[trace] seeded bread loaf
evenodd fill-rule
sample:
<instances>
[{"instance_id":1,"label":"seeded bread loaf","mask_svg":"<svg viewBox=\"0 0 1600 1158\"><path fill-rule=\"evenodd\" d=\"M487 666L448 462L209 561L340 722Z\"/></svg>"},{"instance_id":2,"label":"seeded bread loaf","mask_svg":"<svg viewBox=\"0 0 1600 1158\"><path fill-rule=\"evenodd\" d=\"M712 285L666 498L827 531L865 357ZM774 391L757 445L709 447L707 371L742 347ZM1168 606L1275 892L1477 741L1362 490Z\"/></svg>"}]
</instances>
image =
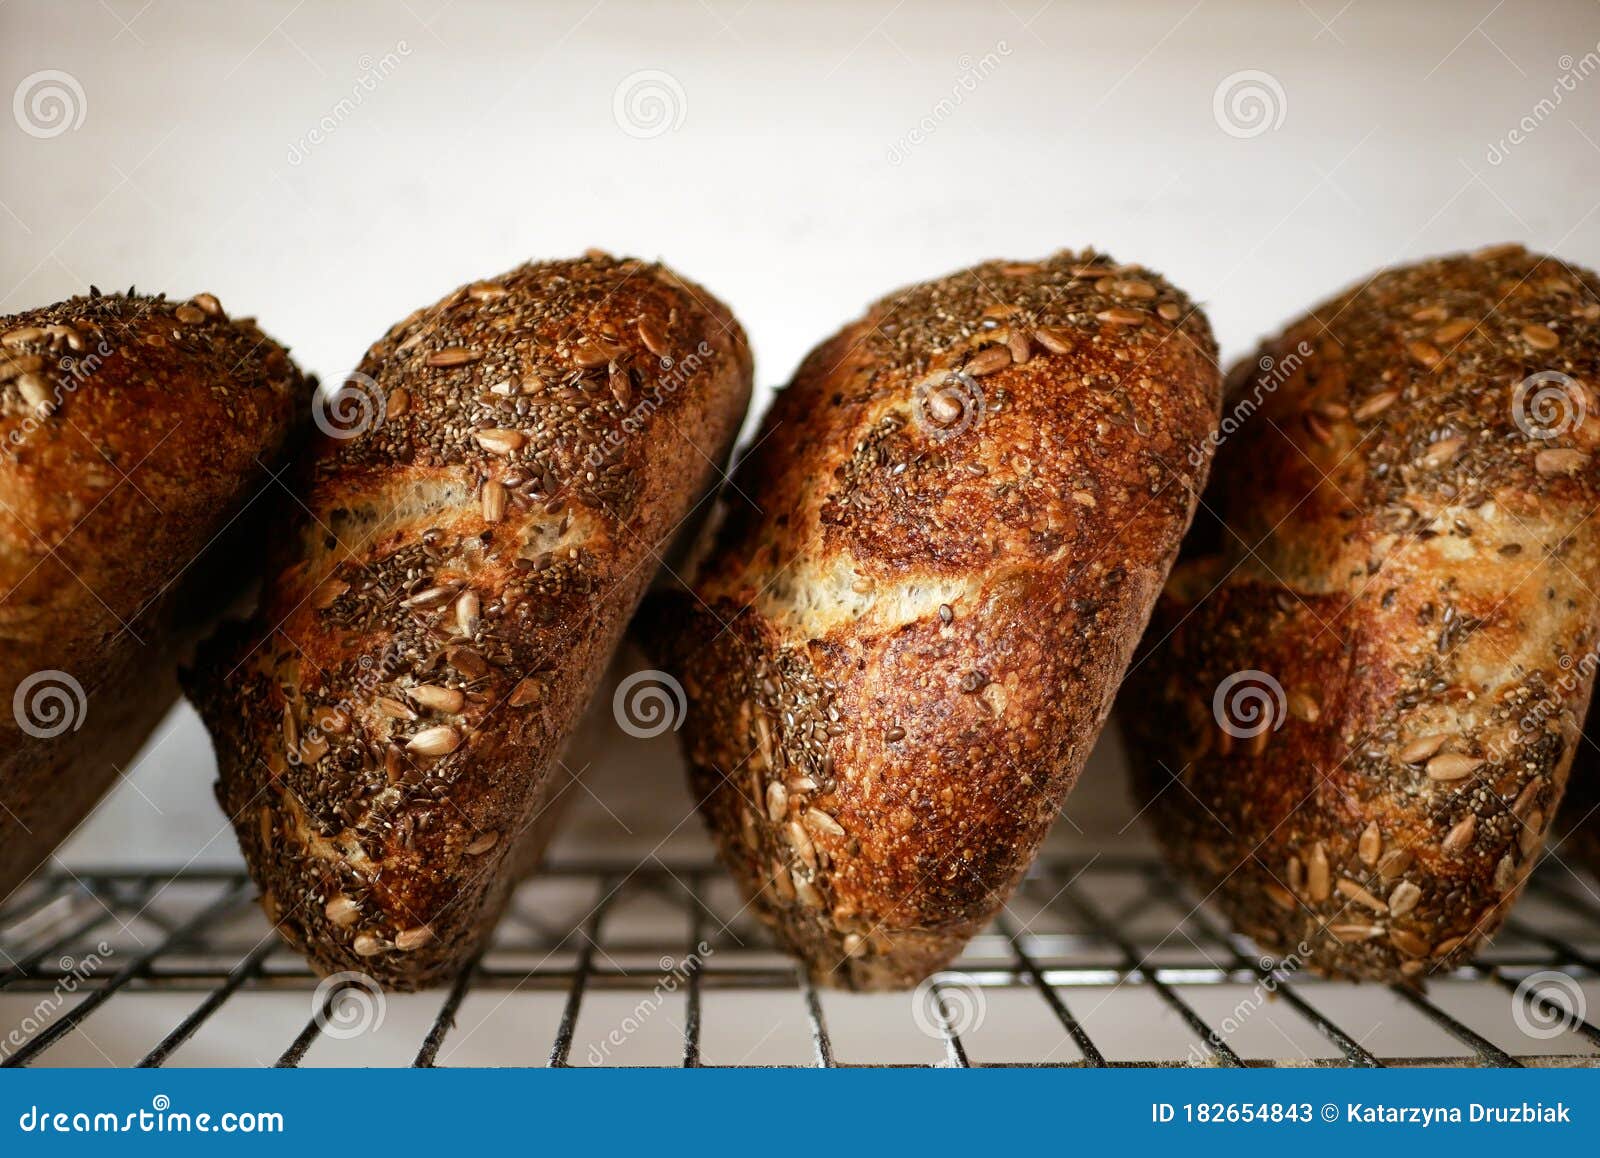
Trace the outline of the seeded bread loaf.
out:
<instances>
[{"instance_id":1,"label":"seeded bread loaf","mask_svg":"<svg viewBox=\"0 0 1600 1158\"><path fill-rule=\"evenodd\" d=\"M663 594L644 620L650 644L687 690L685 741L695 791L723 857L756 911L820 984L861 989L908 987L944 965L996 913L1021 877L1082 767L1192 512L1209 460L1185 456L1215 425L1221 390L1211 333L1202 314L1159 276L1091 254L1063 253L1038 263L989 263L894 294L810 353L773 407L728 493L728 511L692 593Z\"/></svg>"},{"instance_id":2,"label":"seeded bread loaf","mask_svg":"<svg viewBox=\"0 0 1600 1158\"><path fill-rule=\"evenodd\" d=\"M285 352L247 320L230 321L210 294L185 302L91 291L89 295L0 319L0 640L0 736L0 899L44 861L108 789L176 699L178 655L205 627L205 616L260 572L247 553L206 552L262 494L307 399L304 382Z\"/></svg>"},{"instance_id":3,"label":"seeded bread loaf","mask_svg":"<svg viewBox=\"0 0 1600 1158\"><path fill-rule=\"evenodd\" d=\"M727 308L661 266L593 254L580 260L527 264L499 278L463 287L391 328L330 406L298 487L306 515L285 539L255 622L217 641L191 680L191 693L213 735L220 763L220 792L271 921L322 971L362 970L387 986L410 989L449 977L479 950L516 876L541 853L559 795L572 784L557 759L673 532L712 478L743 417L753 372L745 337Z\"/></svg>"},{"instance_id":4,"label":"seeded bread loaf","mask_svg":"<svg viewBox=\"0 0 1600 1158\"><path fill-rule=\"evenodd\" d=\"M1600 428L1590 387L1600 379L1600 285L1591 273L1510 246L1386 271L1311 311L1234 371L1223 430L1237 430L1220 450L1208 504L1225 526L1216 554L1179 565L1120 701L1144 809L1177 869L1261 945L1330 975L1410 980L1463 962L1498 925L1534 863L1560 799L1589 695L1600 608L1587 580L1600 572L1600 475L1592 454Z\"/></svg>"}]
</instances>

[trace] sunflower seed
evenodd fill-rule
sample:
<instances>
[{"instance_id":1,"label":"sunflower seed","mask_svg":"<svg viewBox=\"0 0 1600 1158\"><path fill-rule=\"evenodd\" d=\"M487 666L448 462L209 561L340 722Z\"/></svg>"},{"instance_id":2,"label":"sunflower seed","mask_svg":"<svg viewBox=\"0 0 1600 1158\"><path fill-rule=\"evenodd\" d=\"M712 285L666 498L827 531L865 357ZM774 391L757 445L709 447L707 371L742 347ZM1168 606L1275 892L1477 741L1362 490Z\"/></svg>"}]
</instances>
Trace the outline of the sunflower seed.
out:
<instances>
[{"instance_id":1,"label":"sunflower seed","mask_svg":"<svg viewBox=\"0 0 1600 1158\"><path fill-rule=\"evenodd\" d=\"M1290 891L1270 881L1262 884L1262 889L1270 900L1281 908L1291 912L1297 909L1298 903Z\"/></svg>"},{"instance_id":2,"label":"sunflower seed","mask_svg":"<svg viewBox=\"0 0 1600 1158\"><path fill-rule=\"evenodd\" d=\"M411 721L417 718L416 713L404 703L391 697L377 697L376 706L382 715L389 718Z\"/></svg>"},{"instance_id":3,"label":"sunflower seed","mask_svg":"<svg viewBox=\"0 0 1600 1158\"><path fill-rule=\"evenodd\" d=\"M1498 892L1509 892L1516 880L1516 864L1511 854L1507 853L1497 863L1493 877L1493 885Z\"/></svg>"},{"instance_id":4,"label":"sunflower seed","mask_svg":"<svg viewBox=\"0 0 1600 1158\"><path fill-rule=\"evenodd\" d=\"M12 358L8 360L0 360L0 382L8 381L22 374L38 371L44 367L45 361L43 357L35 354Z\"/></svg>"},{"instance_id":5,"label":"sunflower seed","mask_svg":"<svg viewBox=\"0 0 1600 1158\"><path fill-rule=\"evenodd\" d=\"M1031 358L1031 342L1028 334L1021 330L1013 330L1008 337L1006 345L1010 352L1012 361L1016 364L1026 364Z\"/></svg>"},{"instance_id":6,"label":"sunflower seed","mask_svg":"<svg viewBox=\"0 0 1600 1158\"><path fill-rule=\"evenodd\" d=\"M665 357L669 352L670 348L666 335L655 321L647 317L641 317L638 322L637 327L641 340L649 351L658 357Z\"/></svg>"},{"instance_id":7,"label":"sunflower seed","mask_svg":"<svg viewBox=\"0 0 1600 1158\"><path fill-rule=\"evenodd\" d=\"M425 363L432 367L446 368L459 366L478 361L483 356L481 352L458 346L453 346L429 353Z\"/></svg>"},{"instance_id":8,"label":"sunflower seed","mask_svg":"<svg viewBox=\"0 0 1600 1158\"><path fill-rule=\"evenodd\" d=\"M385 405L385 416L390 417L397 417L406 413L410 407L410 394L404 387L397 387L389 393Z\"/></svg>"},{"instance_id":9,"label":"sunflower seed","mask_svg":"<svg viewBox=\"0 0 1600 1158\"><path fill-rule=\"evenodd\" d=\"M1364 905L1379 913L1384 913L1388 911L1388 905L1356 882L1347 878L1342 878L1338 883L1337 888L1338 892L1349 899Z\"/></svg>"},{"instance_id":10,"label":"sunflower seed","mask_svg":"<svg viewBox=\"0 0 1600 1158\"><path fill-rule=\"evenodd\" d=\"M1392 850L1382 855L1377 866L1377 870L1380 876L1387 880L1393 879L1404 873L1415 859L1415 854L1409 849L1401 848Z\"/></svg>"},{"instance_id":11,"label":"sunflower seed","mask_svg":"<svg viewBox=\"0 0 1600 1158\"><path fill-rule=\"evenodd\" d=\"M410 699L424 709L449 714L459 713L466 699L460 690L434 685L419 685L406 690Z\"/></svg>"},{"instance_id":12,"label":"sunflower seed","mask_svg":"<svg viewBox=\"0 0 1600 1158\"><path fill-rule=\"evenodd\" d=\"M1070 352L1073 348L1073 343L1069 334L1063 330L1051 327L1035 329L1033 337L1044 349L1053 354L1062 355Z\"/></svg>"},{"instance_id":13,"label":"sunflower seed","mask_svg":"<svg viewBox=\"0 0 1600 1158\"><path fill-rule=\"evenodd\" d=\"M1471 845L1476 835L1477 819L1476 814L1469 813L1451 828L1441 843L1441 849L1445 854L1454 855L1463 852Z\"/></svg>"},{"instance_id":14,"label":"sunflower seed","mask_svg":"<svg viewBox=\"0 0 1600 1158\"><path fill-rule=\"evenodd\" d=\"M1535 456L1535 471L1542 475L1567 474L1575 473L1589 462L1589 454L1575 449L1552 449L1538 452Z\"/></svg>"},{"instance_id":15,"label":"sunflower seed","mask_svg":"<svg viewBox=\"0 0 1600 1158\"><path fill-rule=\"evenodd\" d=\"M385 943L379 938L370 932L359 934L354 940L351 946L354 953L363 957L370 957L382 953L385 949Z\"/></svg>"},{"instance_id":16,"label":"sunflower seed","mask_svg":"<svg viewBox=\"0 0 1600 1158\"><path fill-rule=\"evenodd\" d=\"M519 708L535 702L541 698L541 687L539 681L534 677L528 677L521 680L513 690L508 699L509 706L513 708Z\"/></svg>"},{"instance_id":17,"label":"sunflower seed","mask_svg":"<svg viewBox=\"0 0 1600 1158\"><path fill-rule=\"evenodd\" d=\"M507 499L507 489L500 481L489 480L484 484L481 499L483 521L491 524L500 522L504 517Z\"/></svg>"},{"instance_id":18,"label":"sunflower seed","mask_svg":"<svg viewBox=\"0 0 1600 1158\"><path fill-rule=\"evenodd\" d=\"M1426 467L1437 467L1452 463L1466 443L1466 439L1462 437L1453 437L1433 443L1419 458L1419 462Z\"/></svg>"},{"instance_id":19,"label":"sunflower seed","mask_svg":"<svg viewBox=\"0 0 1600 1158\"><path fill-rule=\"evenodd\" d=\"M1319 841L1313 845L1307 858L1307 893L1313 901L1320 902L1329 898L1331 887L1331 877L1329 861L1323 843Z\"/></svg>"},{"instance_id":20,"label":"sunflower seed","mask_svg":"<svg viewBox=\"0 0 1600 1158\"><path fill-rule=\"evenodd\" d=\"M455 612L457 627L461 634L469 639L475 636L481 623L481 599L475 592L468 590L460 595L455 604Z\"/></svg>"},{"instance_id":21,"label":"sunflower seed","mask_svg":"<svg viewBox=\"0 0 1600 1158\"><path fill-rule=\"evenodd\" d=\"M1411 957L1420 958L1429 956L1429 946L1428 942L1413 932L1391 927L1389 931L1389 939L1392 944L1403 953Z\"/></svg>"},{"instance_id":22,"label":"sunflower seed","mask_svg":"<svg viewBox=\"0 0 1600 1158\"><path fill-rule=\"evenodd\" d=\"M17 380L19 391L26 402L37 411L47 411L54 408L54 397L48 381L43 375L31 372L22 374Z\"/></svg>"},{"instance_id":23,"label":"sunflower seed","mask_svg":"<svg viewBox=\"0 0 1600 1158\"><path fill-rule=\"evenodd\" d=\"M815 870L817 864L815 849L803 826L795 821L790 821L783 827L786 840L808 869Z\"/></svg>"},{"instance_id":24,"label":"sunflower seed","mask_svg":"<svg viewBox=\"0 0 1600 1158\"><path fill-rule=\"evenodd\" d=\"M1003 346L990 346L978 352L964 366L965 373L975 377L981 377L998 371L1012 364L1012 352Z\"/></svg>"},{"instance_id":25,"label":"sunflower seed","mask_svg":"<svg viewBox=\"0 0 1600 1158\"><path fill-rule=\"evenodd\" d=\"M1375 417L1387 410L1398 398L1398 392L1390 390L1381 392L1365 400L1353 410L1352 415L1357 421L1365 421Z\"/></svg>"},{"instance_id":26,"label":"sunflower seed","mask_svg":"<svg viewBox=\"0 0 1600 1158\"><path fill-rule=\"evenodd\" d=\"M1536 350L1545 351L1553 350L1559 347L1561 340L1557 333L1545 325L1534 323L1522 326L1521 335L1524 341Z\"/></svg>"},{"instance_id":27,"label":"sunflower seed","mask_svg":"<svg viewBox=\"0 0 1600 1158\"><path fill-rule=\"evenodd\" d=\"M10 348L16 347L29 343L42 341L45 337L45 332L42 328L35 326L17 328L0 335L0 345Z\"/></svg>"},{"instance_id":28,"label":"sunflower seed","mask_svg":"<svg viewBox=\"0 0 1600 1158\"><path fill-rule=\"evenodd\" d=\"M1484 761L1461 753L1442 753L1428 760L1426 768L1429 779L1442 782L1450 782L1465 778L1483 765Z\"/></svg>"},{"instance_id":29,"label":"sunflower seed","mask_svg":"<svg viewBox=\"0 0 1600 1158\"><path fill-rule=\"evenodd\" d=\"M1464 941L1466 937L1456 936L1439 941L1433 948L1432 957L1441 958L1447 956L1458 948Z\"/></svg>"},{"instance_id":30,"label":"sunflower seed","mask_svg":"<svg viewBox=\"0 0 1600 1158\"><path fill-rule=\"evenodd\" d=\"M349 896L339 895L330 899L324 907L324 913L327 920L336 927L342 928L347 927L356 921L360 913L360 905Z\"/></svg>"},{"instance_id":31,"label":"sunflower seed","mask_svg":"<svg viewBox=\"0 0 1600 1158\"><path fill-rule=\"evenodd\" d=\"M223 310L220 302L215 295L203 292L195 295L192 299L195 305L211 317L218 318L223 316Z\"/></svg>"},{"instance_id":32,"label":"sunflower seed","mask_svg":"<svg viewBox=\"0 0 1600 1158\"><path fill-rule=\"evenodd\" d=\"M494 847L498 841L498 832L490 831L478 836L463 850L465 855L474 856L481 855Z\"/></svg>"},{"instance_id":33,"label":"sunflower seed","mask_svg":"<svg viewBox=\"0 0 1600 1158\"><path fill-rule=\"evenodd\" d=\"M410 952L421 948L431 942L433 938L433 930L427 926L420 926L398 932L394 939L394 947L403 952Z\"/></svg>"},{"instance_id":34,"label":"sunflower seed","mask_svg":"<svg viewBox=\"0 0 1600 1158\"><path fill-rule=\"evenodd\" d=\"M1142 326L1147 319L1147 315L1141 311L1122 307L1115 307L1098 312L1095 316L1099 321L1110 324L1132 326Z\"/></svg>"},{"instance_id":35,"label":"sunflower seed","mask_svg":"<svg viewBox=\"0 0 1600 1158\"><path fill-rule=\"evenodd\" d=\"M400 606L408 608L433 608L441 606L455 595L457 587L448 585L437 585L425 589L402 601Z\"/></svg>"},{"instance_id":36,"label":"sunflower seed","mask_svg":"<svg viewBox=\"0 0 1600 1158\"><path fill-rule=\"evenodd\" d=\"M816 808L810 808L802 816L803 822L814 832L820 835L826 835L838 837L845 835L845 831L831 815Z\"/></svg>"},{"instance_id":37,"label":"sunflower seed","mask_svg":"<svg viewBox=\"0 0 1600 1158\"><path fill-rule=\"evenodd\" d=\"M524 435L515 430L497 429L493 428L474 432L474 437L481 447L491 453L499 455L509 455L514 453L524 445L525 441Z\"/></svg>"},{"instance_id":38,"label":"sunflower seed","mask_svg":"<svg viewBox=\"0 0 1600 1158\"><path fill-rule=\"evenodd\" d=\"M1434 757L1447 739L1442 733L1414 738L1403 747L1399 754L1400 761L1405 764L1419 764Z\"/></svg>"},{"instance_id":39,"label":"sunflower seed","mask_svg":"<svg viewBox=\"0 0 1600 1158\"><path fill-rule=\"evenodd\" d=\"M1358 855L1362 862L1370 866L1375 864L1382 850L1382 841L1381 830L1375 821L1370 823L1363 831L1358 841Z\"/></svg>"},{"instance_id":40,"label":"sunflower seed","mask_svg":"<svg viewBox=\"0 0 1600 1158\"><path fill-rule=\"evenodd\" d=\"M1393 916L1401 917L1411 912L1416 906L1422 895L1421 890L1416 884L1408 881L1401 881L1390 894L1388 905Z\"/></svg>"},{"instance_id":41,"label":"sunflower seed","mask_svg":"<svg viewBox=\"0 0 1600 1158\"><path fill-rule=\"evenodd\" d=\"M821 909L823 905L823 899L817 889L806 879L796 874L793 878L794 893L803 905L811 909Z\"/></svg>"},{"instance_id":42,"label":"sunflower seed","mask_svg":"<svg viewBox=\"0 0 1600 1158\"><path fill-rule=\"evenodd\" d=\"M1347 943L1374 939L1383 935L1385 931L1382 927L1373 925L1348 923L1329 925L1328 930L1339 940Z\"/></svg>"},{"instance_id":43,"label":"sunflower seed","mask_svg":"<svg viewBox=\"0 0 1600 1158\"><path fill-rule=\"evenodd\" d=\"M1438 365L1442 357L1440 351L1430 343L1423 341L1413 341L1407 344L1407 351L1411 358L1426 367L1432 368Z\"/></svg>"},{"instance_id":44,"label":"sunflower seed","mask_svg":"<svg viewBox=\"0 0 1600 1158\"><path fill-rule=\"evenodd\" d=\"M181 323L188 325L193 325L202 323L206 320L208 315L196 306L185 304L175 308L174 317Z\"/></svg>"},{"instance_id":45,"label":"sunflower seed","mask_svg":"<svg viewBox=\"0 0 1600 1158\"><path fill-rule=\"evenodd\" d=\"M766 792L766 806L769 819L774 823L778 823L782 821L787 813L788 799L787 791L782 783L774 781L768 785Z\"/></svg>"},{"instance_id":46,"label":"sunflower seed","mask_svg":"<svg viewBox=\"0 0 1600 1158\"><path fill-rule=\"evenodd\" d=\"M426 756L442 756L454 751L460 745L462 737L455 728L447 725L440 725L425 729L415 734L406 744L407 750Z\"/></svg>"},{"instance_id":47,"label":"sunflower seed","mask_svg":"<svg viewBox=\"0 0 1600 1158\"><path fill-rule=\"evenodd\" d=\"M1432 335L1433 341L1441 345L1451 345L1465 337L1475 329L1476 323L1466 318L1458 318L1445 323L1437 328Z\"/></svg>"}]
</instances>

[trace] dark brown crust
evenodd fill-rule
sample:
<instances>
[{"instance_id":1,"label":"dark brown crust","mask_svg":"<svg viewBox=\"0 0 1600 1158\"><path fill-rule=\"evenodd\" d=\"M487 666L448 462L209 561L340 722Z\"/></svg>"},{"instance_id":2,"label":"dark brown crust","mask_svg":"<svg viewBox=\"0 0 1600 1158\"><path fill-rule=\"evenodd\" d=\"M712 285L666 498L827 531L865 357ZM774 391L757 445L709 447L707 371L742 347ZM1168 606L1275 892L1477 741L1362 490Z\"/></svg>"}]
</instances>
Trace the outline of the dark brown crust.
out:
<instances>
[{"instance_id":1,"label":"dark brown crust","mask_svg":"<svg viewBox=\"0 0 1600 1158\"><path fill-rule=\"evenodd\" d=\"M1512 246L1382 272L1288 327L1230 377L1237 430L1219 452L1208 503L1228 529L1221 554L1180 564L1164 595L1118 709L1146 813L1178 870L1224 909L1240 930L1275 951L1333 976L1393 980L1419 978L1467 959L1502 919L1539 851L1559 801L1589 695L1600 606L1581 577L1600 575L1600 475L1591 456L1600 428L1590 388L1600 379L1600 300L1593 274ZM1517 421L1518 385L1539 372Z\"/></svg>"},{"instance_id":2,"label":"dark brown crust","mask_svg":"<svg viewBox=\"0 0 1600 1158\"><path fill-rule=\"evenodd\" d=\"M1206 319L1159 276L1089 255L1061 254L1041 263L989 263L888 297L809 355L771 410L727 497L731 509L690 596L666 597L646 619L654 648L688 691L685 739L695 790L722 854L754 908L822 984L863 989L910 986L948 962L1003 903L1030 862L1097 737L1118 681L1187 525L1209 458L1186 455L1214 427L1221 389Z\"/></svg>"},{"instance_id":3,"label":"dark brown crust","mask_svg":"<svg viewBox=\"0 0 1600 1158\"><path fill-rule=\"evenodd\" d=\"M346 403L329 408L330 425L341 426L384 399L383 418L351 437L319 439L301 489L307 516L286 536L257 621L238 638L218 641L191 690L217 744L221 797L276 926L323 971L362 970L390 987L411 988L447 979L478 951L514 878L538 856L565 778L556 760L672 533L713 475L736 431L749 397L752 367L744 335L726 308L661 266L593 254L580 260L525 265L491 281L465 286L395 326L365 357Z\"/></svg>"},{"instance_id":4,"label":"dark brown crust","mask_svg":"<svg viewBox=\"0 0 1600 1158\"><path fill-rule=\"evenodd\" d=\"M224 594L253 579L260 560L204 558L205 550L271 482L271 472L305 403L306 385L284 350L247 320L229 321L208 294L192 302L92 293L0 320L0 696L6 706L0 713L0 899L47 858L128 764L177 696L175 668L184 645L204 626L189 581L204 574L211 611L220 610ZM82 688L81 702L65 676Z\"/></svg>"}]
</instances>

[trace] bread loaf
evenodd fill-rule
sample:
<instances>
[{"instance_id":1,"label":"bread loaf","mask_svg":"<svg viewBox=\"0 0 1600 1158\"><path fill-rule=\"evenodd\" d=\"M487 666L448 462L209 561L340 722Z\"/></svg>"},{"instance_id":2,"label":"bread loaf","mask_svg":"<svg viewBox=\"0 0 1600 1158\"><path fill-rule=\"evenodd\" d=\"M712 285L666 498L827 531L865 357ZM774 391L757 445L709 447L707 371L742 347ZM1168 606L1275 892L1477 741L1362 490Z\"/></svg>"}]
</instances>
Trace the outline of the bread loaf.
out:
<instances>
[{"instance_id":1,"label":"bread loaf","mask_svg":"<svg viewBox=\"0 0 1600 1158\"><path fill-rule=\"evenodd\" d=\"M1203 315L1159 276L1091 254L1062 253L1039 263L990 262L889 296L810 353L774 405L728 491L728 512L690 594L664 594L644 619L648 642L688 694L684 740L695 792L723 857L755 909L820 984L863 989L909 986L941 967L995 914L1021 877L1081 769L1192 512L1209 460L1186 455L1214 427L1221 392L1213 342Z\"/></svg>"},{"instance_id":2,"label":"bread loaf","mask_svg":"<svg viewBox=\"0 0 1600 1158\"><path fill-rule=\"evenodd\" d=\"M1384 271L1311 311L1234 370L1214 480L1206 501L1225 527L1212 554L1179 565L1120 701L1145 811L1176 867L1262 946L1330 975L1413 980L1464 961L1493 932L1522 885L1559 803L1590 692L1600 606L1589 584L1600 571L1600 470L1592 455L1600 430L1592 388L1600 379L1600 284L1590 272L1511 246Z\"/></svg>"},{"instance_id":3,"label":"bread loaf","mask_svg":"<svg viewBox=\"0 0 1600 1158\"><path fill-rule=\"evenodd\" d=\"M91 290L90 294L0 319L0 650L0 738L0 899L50 856L132 759L179 694L175 676L180 654L233 592L260 573L248 553L206 549L243 523L241 511L256 508L308 398L304 382L284 350L247 320L230 321L210 294L185 302Z\"/></svg>"},{"instance_id":4,"label":"bread loaf","mask_svg":"<svg viewBox=\"0 0 1600 1158\"><path fill-rule=\"evenodd\" d=\"M746 407L753 369L743 332L724 306L661 266L592 254L584 259L532 264L458 290L392 327L331 404L298 486L304 516L284 537L256 621L216 642L189 683L219 753L221 803L232 818L269 918L321 971L361 970L387 986L410 989L448 977L477 953L516 876L538 856L568 776L558 756L672 534L721 463Z\"/></svg>"}]
</instances>

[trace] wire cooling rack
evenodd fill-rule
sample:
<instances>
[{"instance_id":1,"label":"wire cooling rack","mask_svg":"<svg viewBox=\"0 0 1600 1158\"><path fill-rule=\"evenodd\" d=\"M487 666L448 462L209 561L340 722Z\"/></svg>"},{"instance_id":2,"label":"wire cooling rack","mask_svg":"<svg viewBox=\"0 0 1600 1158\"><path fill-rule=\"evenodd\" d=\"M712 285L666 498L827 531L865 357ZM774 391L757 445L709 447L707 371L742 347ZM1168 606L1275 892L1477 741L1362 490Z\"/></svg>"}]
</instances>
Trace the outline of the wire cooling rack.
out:
<instances>
[{"instance_id":1,"label":"wire cooling rack","mask_svg":"<svg viewBox=\"0 0 1600 1158\"><path fill-rule=\"evenodd\" d=\"M1600 996L1600 905L1594 885L1552 864L1540 871L1503 933L1473 965L1430 978L1426 990L1336 983L1301 974L1259 953L1179 887L1152 856L1044 858L1002 915L948 971L915 993L856 995L815 988L772 944L713 863L558 864L520 887L488 950L452 987L425 994L385 994L359 975L320 980L267 930L248 878L233 871L58 871L33 880L0 911L0 1060L13 1065L759 1065L1130 1066L1600 1065L1600 1030L1586 1016Z\"/></svg>"}]
</instances>

